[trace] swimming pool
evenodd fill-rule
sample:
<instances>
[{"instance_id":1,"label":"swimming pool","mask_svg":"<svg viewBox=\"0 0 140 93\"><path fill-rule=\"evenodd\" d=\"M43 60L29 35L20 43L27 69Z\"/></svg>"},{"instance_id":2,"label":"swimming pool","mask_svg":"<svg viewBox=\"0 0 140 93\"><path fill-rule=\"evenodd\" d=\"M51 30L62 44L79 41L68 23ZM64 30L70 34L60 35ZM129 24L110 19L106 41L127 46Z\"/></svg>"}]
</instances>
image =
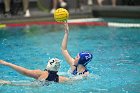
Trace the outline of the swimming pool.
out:
<instances>
[{"instance_id":1,"label":"swimming pool","mask_svg":"<svg viewBox=\"0 0 140 93\"><path fill-rule=\"evenodd\" d=\"M91 72L91 76L86 79L66 84L57 84L55 83L48 86L36 87L14 86L0 86L0 93L59 93L140 93L140 28L122 28L118 27L96 26L84 26L70 25L70 34L68 48L73 57L80 51L86 50L93 53L93 61L87 65ZM61 55L60 47L64 32L63 31L63 25L48 25L46 26L34 25L32 26L18 27L10 28L12 27L0 29L0 59L6 60L15 64L23 66L30 69L40 69L44 70L47 63L47 60L51 57L57 57L63 60L65 59ZM26 81L32 81L34 80L19 74L15 71L7 67L0 65L0 79L15 81L19 82ZM64 60L61 64L60 75L66 75L69 67Z\"/></svg>"}]
</instances>

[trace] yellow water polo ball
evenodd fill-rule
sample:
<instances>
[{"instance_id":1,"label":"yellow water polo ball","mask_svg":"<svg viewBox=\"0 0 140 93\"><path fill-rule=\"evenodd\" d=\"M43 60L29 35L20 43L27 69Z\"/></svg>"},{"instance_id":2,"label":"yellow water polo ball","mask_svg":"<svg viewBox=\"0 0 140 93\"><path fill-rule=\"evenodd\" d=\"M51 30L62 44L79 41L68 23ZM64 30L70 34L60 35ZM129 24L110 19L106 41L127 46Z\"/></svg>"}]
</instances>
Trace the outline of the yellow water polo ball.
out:
<instances>
[{"instance_id":1,"label":"yellow water polo ball","mask_svg":"<svg viewBox=\"0 0 140 93\"><path fill-rule=\"evenodd\" d=\"M69 17L69 13L66 9L62 8L59 8L55 10L54 15L54 19L58 22L62 22L67 21L67 20Z\"/></svg>"}]
</instances>

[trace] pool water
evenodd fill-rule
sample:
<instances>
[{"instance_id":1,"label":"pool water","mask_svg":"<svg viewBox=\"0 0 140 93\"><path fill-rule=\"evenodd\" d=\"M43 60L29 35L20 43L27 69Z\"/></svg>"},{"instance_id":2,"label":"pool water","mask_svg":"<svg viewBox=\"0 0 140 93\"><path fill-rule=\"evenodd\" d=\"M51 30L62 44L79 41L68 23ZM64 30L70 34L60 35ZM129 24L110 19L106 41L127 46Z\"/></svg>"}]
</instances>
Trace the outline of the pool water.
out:
<instances>
[{"instance_id":1,"label":"pool water","mask_svg":"<svg viewBox=\"0 0 140 93\"><path fill-rule=\"evenodd\" d=\"M36 87L18 86L8 86L0 85L0 93L139 93L140 91L140 28L126 28L110 27L88 26L78 26L70 25L70 34L69 39L68 48L73 57L75 57L79 51L90 51L93 55L93 60L88 65L91 75L86 79L64 84L58 84L54 83L47 86ZM62 60L60 71L59 75L67 75L67 70L68 72L69 67L65 61L63 56L61 54L61 49L60 51L61 43L64 34L62 25L51 25L43 26L36 25L32 26L20 27L12 28L8 28L0 29L0 59L25 67L29 69L39 69L44 70L46 66L48 58L57 57ZM8 67L0 65L0 79L20 82L25 81L31 81L35 80L30 78L17 73L17 72Z\"/></svg>"}]
</instances>

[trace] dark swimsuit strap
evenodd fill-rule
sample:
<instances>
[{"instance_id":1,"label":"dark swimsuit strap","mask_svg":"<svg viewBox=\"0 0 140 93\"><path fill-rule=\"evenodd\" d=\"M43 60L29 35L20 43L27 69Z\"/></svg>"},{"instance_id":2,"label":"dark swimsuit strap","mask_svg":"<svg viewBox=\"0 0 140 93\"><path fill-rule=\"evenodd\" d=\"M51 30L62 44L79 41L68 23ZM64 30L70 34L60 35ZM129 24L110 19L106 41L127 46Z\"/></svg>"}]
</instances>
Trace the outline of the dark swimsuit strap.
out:
<instances>
[{"instance_id":1,"label":"dark swimsuit strap","mask_svg":"<svg viewBox=\"0 0 140 93\"><path fill-rule=\"evenodd\" d=\"M77 65L72 65L76 67L72 74L75 75L78 73L78 75L81 75L85 73L85 72L89 72L88 71L85 67L85 70L83 72L79 73L77 71Z\"/></svg>"},{"instance_id":2,"label":"dark swimsuit strap","mask_svg":"<svg viewBox=\"0 0 140 93\"><path fill-rule=\"evenodd\" d=\"M77 74L81 75L85 73L85 72L89 72L88 71L86 68L83 72Z\"/></svg>"}]
</instances>

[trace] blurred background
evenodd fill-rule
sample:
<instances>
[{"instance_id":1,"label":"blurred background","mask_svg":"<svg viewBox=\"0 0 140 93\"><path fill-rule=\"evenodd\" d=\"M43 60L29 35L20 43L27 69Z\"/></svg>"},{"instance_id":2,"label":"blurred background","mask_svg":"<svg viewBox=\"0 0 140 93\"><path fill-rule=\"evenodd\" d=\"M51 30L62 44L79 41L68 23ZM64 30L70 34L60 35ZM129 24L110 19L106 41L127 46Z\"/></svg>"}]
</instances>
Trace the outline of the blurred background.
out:
<instances>
[{"instance_id":1,"label":"blurred background","mask_svg":"<svg viewBox=\"0 0 140 93\"><path fill-rule=\"evenodd\" d=\"M70 13L70 19L77 18L84 18L103 17L112 17L131 18L140 18L140 0L0 0L0 23L4 23L9 20L20 19L18 20L27 19L28 21L31 20L35 19L42 20L53 20L53 16L52 15L57 8L62 7L68 9Z\"/></svg>"}]
</instances>

